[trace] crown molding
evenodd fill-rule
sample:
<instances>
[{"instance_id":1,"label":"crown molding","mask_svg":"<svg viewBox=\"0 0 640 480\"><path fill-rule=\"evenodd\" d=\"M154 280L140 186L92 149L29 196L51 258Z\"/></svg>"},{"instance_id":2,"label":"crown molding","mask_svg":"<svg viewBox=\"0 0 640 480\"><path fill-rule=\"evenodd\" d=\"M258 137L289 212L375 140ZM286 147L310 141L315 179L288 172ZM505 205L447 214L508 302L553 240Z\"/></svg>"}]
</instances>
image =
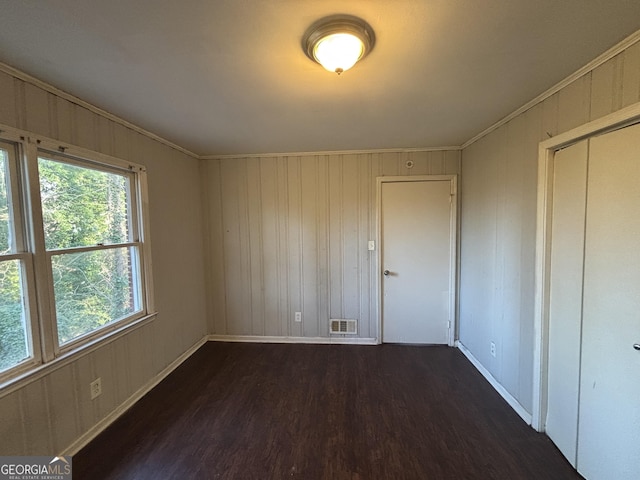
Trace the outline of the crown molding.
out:
<instances>
[{"instance_id":1,"label":"crown molding","mask_svg":"<svg viewBox=\"0 0 640 480\"><path fill-rule=\"evenodd\" d=\"M87 109L92 112L143 135L149 138L196 159L200 158L198 155L158 135L146 130L107 111L91 104L48 83L34 77L24 72L2 62L0 62L0 71L8 74L25 82L33 85L79 106Z\"/></svg>"},{"instance_id":2,"label":"crown molding","mask_svg":"<svg viewBox=\"0 0 640 480\"><path fill-rule=\"evenodd\" d=\"M401 153L443 151L459 151L463 150L528 110L552 96L576 80L592 71L636 43L640 41L640 29L597 57L593 60L527 103L476 135L459 146L427 147L419 148L375 149L353 150L317 151L271 153L229 154L219 155L215 154L199 155L158 135L144 129L105 110L95 106L44 81L38 79L7 64L0 62L0 71L26 82L93 112L110 120L191 157L195 159L204 160L238 159L243 158L261 158L326 155L380 154L387 153Z\"/></svg>"},{"instance_id":3,"label":"crown molding","mask_svg":"<svg viewBox=\"0 0 640 480\"><path fill-rule=\"evenodd\" d=\"M386 149L341 150L329 151L284 152L280 153L253 153L249 154L205 155L198 157L203 160L241 159L248 158L263 158L286 157L312 156L327 155L345 155L368 154L401 153L424 152L449 151L458 151L462 150L462 146L445 146L441 147L426 147Z\"/></svg>"},{"instance_id":4,"label":"crown molding","mask_svg":"<svg viewBox=\"0 0 640 480\"><path fill-rule=\"evenodd\" d=\"M485 136L499 128L523 113L552 96L579 78L591 72L628 48L640 40L640 30L638 30L591 61L535 98L513 112L476 135L462 145L461 148L465 149Z\"/></svg>"}]
</instances>

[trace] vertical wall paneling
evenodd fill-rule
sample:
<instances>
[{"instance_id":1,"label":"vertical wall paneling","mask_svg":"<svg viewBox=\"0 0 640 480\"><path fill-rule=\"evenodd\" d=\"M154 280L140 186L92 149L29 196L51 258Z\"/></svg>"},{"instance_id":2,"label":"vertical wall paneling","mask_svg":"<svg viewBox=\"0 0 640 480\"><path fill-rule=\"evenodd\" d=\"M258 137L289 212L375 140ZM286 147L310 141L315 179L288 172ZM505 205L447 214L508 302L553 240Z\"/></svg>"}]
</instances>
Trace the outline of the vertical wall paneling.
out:
<instances>
[{"instance_id":1,"label":"vertical wall paneling","mask_svg":"<svg viewBox=\"0 0 640 480\"><path fill-rule=\"evenodd\" d=\"M504 168L506 177L503 202L504 208L503 215L507 222L501 223L502 229L501 236L504 243L503 251L508 252L504 257L502 276L502 303L505 307L500 335L504 340L500 342L500 352L506 358L517 358L520 347L520 327L521 285L525 277L521 276L522 236L522 226L523 220L520 214L523 208L523 200L520 192L524 189L528 179L525 175L526 168L522 163L513 160L520 157L522 140L526 128L523 115L510 122L506 130L507 136L505 162ZM519 387L519 380L518 369L503 369L503 381L505 386L517 391Z\"/></svg>"},{"instance_id":2,"label":"vertical wall paneling","mask_svg":"<svg viewBox=\"0 0 640 480\"><path fill-rule=\"evenodd\" d=\"M17 127L16 104L16 98L15 85L17 81L11 76L3 72L0 72L0 111L5 124L15 127Z\"/></svg>"},{"instance_id":3,"label":"vertical wall paneling","mask_svg":"<svg viewBox=\"0 0 640 480\"><path fill-rule=\"evenodd\" d=\"M277 161L277 188L278 236L278 254L279 262L278 266L279 270L277 277L279 281L278 318L280 326L280 331L282 336L290 336L292 310L289 303L289 272L290 260L288 238L288 200L289 192L287 162L287 157L279 157Z\"/></svg>"},{"instance_id":4,"label":"vertical wall paneling","mask_svg":"<svg viewBox=\"0 0 640 480\"><path fill-rule=\"evenodd\" d=\"M462 155L460 284L460 341L526 411L532 412L534 321L534 282L537 162L539 142L601 117L640 100L640 44L636 43L597 67L464 148ZM496 342L497 353L495 358L490 355L490 341Z\"/></svg>"},{"instance_id":5,"label":"vertical wall paneling","mask_svg":"<svg viewBox=\"0 0 640 480\"><path fill-rule=\"evenodd\" d=\"M460 151L385 152L223 158L204 161L206 199L207 263L209 298L226 302L226 308L220 308L213 299L209 301L210 324L217 335L238 335L304 337L328 337L328 319L333 318L353 318L359 321L358 338L377 339L377 278L376 251L368 252L368 241L376 239L375 182L377 176L425 173L459 173ZM302 311L302 324L294 322L295 311ZM405 167L408 160L414 161L414 168ZM224 236L218 233L222 221Z\"/></svg>"},{"instance_id":6,"label":"vertical wall paneling","mask_svg":"<svg viewBox=\"0 0 640 480\"><path fill-rule=\"evenodd\" d=\"M623 68L624 55L620 54L595 69L592 73L591 120L594 120L621 108L622 102L622 84L623 76L620 69Z\"/></svg>"},{"instance_id":7,"label":"vertical wall paneling","mask_svg":"<svg viewBox=\"0 0 640 480\"><path fill-rule=\"evenodd\" d=\"M26 84L25 89L26 130L46 136L51 136L49 125L49 105L47 92L30 84Z\"/></svg>"},{"instance_id":8,"label":"vertical wall paneling","mask_svg":"<svg viewBox=\"0 0 640 480\"><path fill-rule=\"evenodd\" d=\"M382 170L382 175L387 176L396 176L401 174L401 169L402 162L399 155L394 153L388 152L384 152L381 154Z\"/></svg>"},{"instance_id":9,"label":"vertical wall paneling","mask_svg":"<svg viewBox=\"0 0 640 480\"><path fill-rule=\"evenodd\" d=\"M3 455L7 456L12 455L22 455L24 451L28 450L27 438L24 434L24 405L22 402L22 391L17 391L5 396L2 400L2 417L3 423L2 428L9 432L20 432L17 438L13 438L8 442L3 442L2 451Z\"/></svg>"},{"instance_id":10,"label":"vertical wall paneling","mask_svg":"<svg viewBox=\"0 0 640 480\"><path fill-rule=\"evenodd\" d=\"M444 173L444 151L436 151L434 152L430 152L430 175L438 175Z\"/></svg>"},{"instance_id":11,"label":"vertical wall paneling","mask_svg":"<svg viewBox=\"0 0 640 480\"><path fill-rule=\"evenodd\" d=\"M622 83L622 106L625 107L637 102L640 101L640 43L636 43L628 48L624 56L624 65Z\"/></svg>"},{"instance_id":12,"label":"vertical wall paneling","mask_svg":"<svg viewBox=\"0 0 640 480\"><path fill-rule=\"evenodd\" d=\"M302 263L302 276L301 280L302 288L302 336L315 337L319 336L318 325L319 312L318 305L318 282L320 265L319 264L319 246L318 229L320 210L318 204L318 183L317 178L318 174L316 158L312 156L301 157L301 175L300 179L301 189L300 207L302 230L301 241Z\"/></svg>"},{"instance_id":13,"label":"vertical wall paneling","mask_svg":"<svg viewBox=\"0 0 640 480\"><path fill-rule=\"evenodd\" d=\"M114 344L110 343L103 348L96 351L94 356L93 371L94 379L100 377L103 388L103 394L94 401L98 408L97 417L102 418L118 406L116 394L118 389L117 385L118 381L116 372L113 368Z\"/></svg>"},{"instance_id":14,"label":"vertical wall paneling","mask_svg":"<svg viewBox=\"0 0 640 480\"><path fill-rule=\"evenodd\" d=\"M373 318L371 311L371 300L376 298L374 294L365 296L364 292L374 292L375 285L373 281L376 270L370 261L375 258L375 252L361 247L368 244L369 240L375 240L375 236L370 234L375 226L375 217L369 206L372 199L372 184L368 179L372 178L371 169L371 154L361 154L356 156L353 161L357 169L356 176L358 180L358 196L357 200L358 210L357 226L358 230L358 239L356 245L356 253L359 257L357 263L365 268L357 268L358 282L357 299L359 303L359 314L356 318L360 320L359 325L360 335L365 338L376 338L371 333L370 323L365 320Z\"/></svg>"},{"instance_id":15,"label":"vertical wall paneling","mask_svg":"<svg viewBox=\"0 0 640 480\"><path fill-rule=\"evenodd\" d=\"M344 155L343 160L341 193L342 207L341 225L342 243L342 291L341 318L361 318L360 303L360 278L358 273L361 266L359 259L359 251L364 249L367 240L361 241L359 233L362 223L358 206L358 202L360 198L360 183L358 179L359 170L356 155Z\"/></svg>"},{"instance_id":16,"label":"vertical wall paneling","mask_svg":"<svg viewBox=\"0 0 640 480\"><path fill-rule=\"evenodd\" d=\"M460 167L461 155L459 151L445 151L445 174L449 175L456 174L460 172Z\"/></svg>"},{"instance_id":17,"label":"vertical wall paneling","mask_svg":"<svg viewBox=\"0 0 640 480\"><path fill-rule=\"evenodd\" d=\"M290 326L290 335L296 337L303 336L302 324L294 321L294 312L300 311L304 322L305 315L302 309L302 286L301 281L303 277L302 268L302 240L301 203L302 193L300 173L300 157L289 157L287 164L287 182L288 200L287 207L288 229L287 234L288 256L288 275L289 283L287 303L289 307L287 320Z\"/></svg>"},{"instance_id":18,"label":"vertical wall paneling","mask_svg":"<svg viewBox=\"0 0 640 480\"><path fill-rule=\"evenodd\" d=\"M266 279L261 260L262 231L259 205L261 201L261 190L260 167L259 162L252 158L247 160L246 168L247 194L248 198L247 209L248 219L249 225L255 225L256 229L250 229L249 239L250 291L251 297L250 308L250 318L251 316L250 328L251 334L261 334L264 327L264 317L262 287Z\"/></svg>"},{"instance_id":19,"label":"vertical wall paneling","mask_svg":"<svg viewBox=\"0 0 640 480\"><path fill-rule=\"evenodd\" d=\"M238 319L232 327L235 334L248 334L246 312L241 311L240 306L247 305L249 286L243 277L247 275L246 264L246 255L245 246L247 239L246 230L243 226L243 218L241 213L245 212L242 200L232 204L225 201L222 214L224 221L225 274L230 287L228 292L227 315ZM242 198L246 203L246 189L242 182L241 173L244 169L245 162L234 163L226 162L222 165L223 172L228 176L232 175L236 178L236 182L222 182L222 198L227 198L232 196Z\"/></svg>"},{"instance_id":20,"label":"vertical wall paneling","mask_svg":"<svg viewBox=\"0 0 640 480\"><path fill-rule=\"evenodd\" d=\"M265 335L282 335L278 309L280 301L280 283L278 275L280 266L279 236L279 217L277 213L278 200L277 167L277 158L272 158L267 162L260 162L261 180L261 228L263 235L262 250L261 254L263 259L265 274L264 295L264 307L265 323L262 329ZM234 332L232 327L236 322L236 317L227 317L227 323L230 333ZM229 203L233 197L223 195L223 205ZM225 251L226 256L234 248L230 244ZM230 293L225 279L225 291L228 299ZM237 268L242 266L235 265L228 268ZM227 178L223 176L222 183L226 182ZM235 163L232 159L226 162ZM233 202L242 201L237 198Z\"/></svg>"},{"instance_id":21,"label":"vertical wall paneling","mask_svg":"<svg viewBox=\"0 0 640 480\"><path fill-rule=\"evenodd\" d=\"M74 122L73 124L75 137L73 139L73 143L84 148L92 150L96 150L96 141L95 122L93 114L87 109L78 105L73 105L74 115Z\"/></svg>"},{"instance_id":22,"label":"vertical wall paneling","mask_svg":"<svg viewBox=\"0 0 640 480\"><path fill-rule=\"evenodd\" d=\"M344 246L343 226L344 207L343 196L343 173L344 161L342 156L336 155L328 158L329 174L329 219L328 224L329 238L328 261L327 265L329 274L329 318L343 318L344 272Z\"/></svg>"},{"instance_id":23,"label":"vertical wall paneling","mask_svg":"<svg viewBox=\"0 0 640 480\"><path fill-rule=\"evenodd\" d=\"M316 330L319 336L325 336L328 331L327 320L331 314L330 310L331 306L331 289L330 280L331 276L330 265L330 220L329 165L329 156L316 156L318 188L316 195L316 200L319 206L316 230L317 230L318 246L318 261L319 267L317 271L317 276L318 294L316 298L317 302L318 317L316 319Z\"/></svg>"},{"instance_id":24,"label":"vertical wall paneling","mask_svg":"<svg viewBox=\"0 0 640 480\"><path fill-rule=\"evenodd\" d=\"M93 380L95 380L92 355L88 355L85 361L73 363L76 379L75 387L78 391L78 405L80 416L80 423L82 431L88 430L93 424L97 415L97 406L90 398L89 389L87 388ZM131 361L138 361L135 357ZM140 380L143 381L142 374ZM144 372L141 368L140 373Z\"/></svg>"},{"instance_id":25,"label":"vertical wall paneling","mask_svg":"<svg viewBox=\"0 0 640 480\"><path fill-rule=\"evenodd\" d=\"M203 197L207 202L203 214L203 222L206 233L205 254L207 281L208 288L207 305L209 332L217 334L227 331L226 322L226 299L224 290L216 286L224 284L225 274L224 226L222 203L221 162L208 162L202 161L201 166L205 173L202 177L202 187ZM262 272L265 267L262 263ZM264 303L261 308L264 312Z\"/></svg>"},{"instance_id":26,"label":"vertical wall paneling","mask_svg":"<svg viewBox=\"0 0 640 480\"><path fill-rule=\"evenodd\" d=\"M575 127L588 122L590 115L590 98L591 80L590 76L584 76L573 82L558 93L558 129L560 132L569 130Z\"/></svg>"},{"instance_id":27,"label":"vertical wall paneling","mask_svg":"<svg viewBox=\"0 0 640 480\"><path fill-rule=\"evenodd\" d=\"M25 90L26 88L25 82L22 81L14 77L14 97L15 121L15 125L17 128L26 129L27 125L27 115L26 106L27 106Z\"/></svg>"},{"instance_id":28,"label":"vertical wall paneling","mask_svg":"<svg viewBox=\"0 0 640 480\"><path fill-rule=\"evenodd\" d=\"M54 137L65 143L73 143L73 106L69 101L55 96L55 106L52 106L55 111L57 136ZM123 139L122 145L126 147L129 143ZM129 158L123 156L119 158Z\"/></svg>"},{"instance_id":29,"label":"vertical wall paneling","mask_svg":"<svg viewBox=\"0 0 640 480\"><path fill-rule=\"evenodd\" d=\"M36 452L48 452L52 451L52 431L50 427L50 415L49 402L42 402L42 398L47 398L47 393L45 389L45 382L34 382L22 389L20 401L22 403L24 411L24 429L28 448Z\"/></svg>"},{"instance_id":30,"label":"vertical wall paneling","mask_svg":"<svg viewBox=\"0 0 640 480\"><path fill-rule=\"evenodd\" d=\"M54 445L69 445L79 436L80 432L77 415L75 409L68 406L76 406L76 396L78 392L69 386L74 384L71 366L67 366L55 371L44 380L48 393L48 398L52 398L50 410L50 427L52 430Z\"/></svg>"},{"instance_id":31,"label":"vertical wall paneling","mask_svg":"<svg viewBox=\"0 0 640 480\"><path fill-rule=\"evenodd\" d=\"M49 135L52 138L59 138L58 116L57 107L57 103L58 97L51 93L47 92L47 111L48 115Z\"/></svg>"},{"instance_id":32,"label":"vertical wall paneling","mask_svg":"<svg viewBox=\"0 0 640 480\"><path fill-rule=\"evenodd\" d=\"M427 175L429 170L428 165L428 160L429 152L415 152L413 151L408 153L407 157L407 161L413 162L412 168L408 169L407 175Z\"/></svg>"},{"instance_id":33,"label":"vertical wall paneling","mask_svg":"<svg viewBox=\"0 0 640 480\"><path fill-rule=\"evenodd\" d=\"M127 398L134 392L131 388L130 368L128 368L126 352L126 342L118 341L112 343L113 346L112 367L114 373L118 372L118 378L114 381L116 401L121 398Z\"/></svg>"}]
</instances>

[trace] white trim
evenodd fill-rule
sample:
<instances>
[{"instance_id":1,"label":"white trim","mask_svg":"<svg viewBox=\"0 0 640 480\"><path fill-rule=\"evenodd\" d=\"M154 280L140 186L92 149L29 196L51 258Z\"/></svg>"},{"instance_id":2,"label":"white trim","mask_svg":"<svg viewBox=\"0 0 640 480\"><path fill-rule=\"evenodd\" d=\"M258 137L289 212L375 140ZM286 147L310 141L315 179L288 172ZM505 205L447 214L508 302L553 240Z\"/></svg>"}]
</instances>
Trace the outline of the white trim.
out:
<instances>
[{"instance_id":1,"label":"white trim","mask_svg":"<svg viewBox=\"0 0 640 480\"><path fill-rule=\"evenodd\" d=\"M450 213L450 261L449 284L449 331L448 346L454 346L457 327L457 293L458 271L457 263L458 255L458 199L457 174L449 175L426 175L404 176L384 176L376 178L377 185L376 198L376 243L378 247L376 251L376 294L378 311L377 315L378 343L383 343L382 325L383 307L381 260L383 246L382 229L382 183L407 182L443 181L450 181L451 202Z\"/></svg>"},{"instance_id":2,"label":"white trim","mask_svg":"<svg viewBox=\"0 0 640 480\"><path fill-rule=\"evenodd\" d=\"M552 211L552 197L553 163L555 152L561 148L584 139L640 122L640 102L539 143L538 164L538 191L535 267L534 353L532 427L539 431L544 431L544 421L547 411L547 382L548 368L547 364L548 346L549 281L551 238L550 226Z\"/></svg>"},{"instance_id":3,"label":"white trim","mask_svg":"<svg viewBox=\"0 0 640 480\"><path fill-rule=\"evenodd\" d=\"M149 138L187 155L198 160L198 155L158 135L144 129L117 116L91 104L48 83L38 79L30 75L0 61L0 71L8 74L18 79L35 86L77 105L87 109L92 112L143 135Z\"/></svg>"},{"instance_id":4,"label":"white trim","mask_svg":"<svg viewBox=\"0 0 640 480\"><path fill-rule=\"evenodd\" d=\"M218 155L212 154L199 156L199 159L204 160L237 159L263 157L267 158L278 157L307 156L330 155L344 155L367 154L398 153L425 152L450 151L459 151L463 148L460 146L443 146L441 147L427 147L405 148L379 149L346 150L324 151L291 152L273 153L228 154L226 155Z\"/></svg>"},{"instance_id":5,"label":"white trim","mask_svg":"<svg viewBox=\"0 0 640 480\"><path fill-rule=\"evenodd\" d=\"M200 348L207 340L206 335L197 342L142 387L116 408L61 452L60 456L75 455L122 415L177 368Z\"/></svg>"},{"instance_id":6,"label":"white trim","mask_svg":"<svg viewBox=\"0 0 640 480\"><path fill-rule=\"evenodd\" d=\"M535 98L502 119L492 125L462 144L461 148L465 149L469 146L528 110L552 96L576 80L589 73L625 50L640 40L640 30L638 30L591 61Z\"/></svg>"},{"instance_id":7,"label":"white trim","mask_svg":"<svg viewBox=\"0 0 640 480\"><path fill-rule=\"evenodd\" d=\"M529 426L532 422L532 415L518 402L516 398L511 395L493 376L480 362L461 342L456 342L458 343L457 347L467 358L493 387L513 409Z\"/></svg>"},{"instance_id":8,"label":"white trim","mask_svg":"<svg viewBox=\"0 0 640 480\"><path fill-rule=\"evenodd\" d=\"M245 335L214 335L207 336L208 341L219 342L232 342L255 343L274 343L297 344L340 344L363 345L377 345L379 341L375 338L323 337L303 337L281 336L267 336Z\"/></svg>"},{"instance_id":9,"label":"white trim","mask_svg":"<svg viewBox=\"0 0 640 480\"><path fill-rule=\"evenodd\" d=\"M25 144L27 147L33 145L34 150L43 152L45 157L58 161L63 161L86 167L87 164L113 170L119 170L136 173L147 171L144 165L93 150L71 144L30 131L14 127L0 123L0 140Z\"/></svg>"},{"instance_id":10,"label":"white trim","mask_svg":"<svg viewBox=\"0 0 640 480\"><path fill-rule=\"evenodd\" d=\"M395 153L441 151L461 151L519 115L558 92L573 82L622 52L640 40L640 29L627 37L573 73L510 114L479 133L459 146L426 147L421 148L374 149L297 152L233 154L224 154L220 155L212 154L199 155L161 137L62 90L0 61L0 70L14 77L44 90L89 110L114 122L135 131L193 158L201 160L235 159L244 158L302 156L311 155L339 155L381 153Z\"/></svg>"}]
</instances>

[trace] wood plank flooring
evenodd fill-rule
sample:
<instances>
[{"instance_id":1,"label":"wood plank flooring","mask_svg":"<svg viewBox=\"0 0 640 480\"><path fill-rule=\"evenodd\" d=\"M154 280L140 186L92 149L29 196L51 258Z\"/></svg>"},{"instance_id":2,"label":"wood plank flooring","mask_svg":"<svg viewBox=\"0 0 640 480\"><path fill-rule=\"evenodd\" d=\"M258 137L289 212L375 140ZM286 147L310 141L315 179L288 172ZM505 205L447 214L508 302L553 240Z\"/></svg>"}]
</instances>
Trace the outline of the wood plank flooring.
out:
<instances>
[{"instance_id":1,"label":"wood plank flooring","mask_svg":"<svg viewBox=\"0 0 640 480\"><path fill-rule=\"evenodd\" d=\"M422 479L580 479L549 439L524 423L457 349L447 347L247 344L209 342L73 458L74 479L329 479L333 480Z\"/></svg>"}]
</instances>

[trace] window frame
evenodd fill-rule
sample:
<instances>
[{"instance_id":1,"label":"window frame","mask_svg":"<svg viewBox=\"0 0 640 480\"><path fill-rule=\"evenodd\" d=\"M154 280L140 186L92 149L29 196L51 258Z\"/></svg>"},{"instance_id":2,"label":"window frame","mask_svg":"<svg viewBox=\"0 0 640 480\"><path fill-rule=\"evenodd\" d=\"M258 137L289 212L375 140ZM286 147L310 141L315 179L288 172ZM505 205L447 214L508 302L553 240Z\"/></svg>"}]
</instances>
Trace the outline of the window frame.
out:
<instances>
[{"instance_id":1,"label":"window frame","mask_svg":"<svg viewBox=\"0 0 640 480\"><path fill-rule=\"evenodd\" d=\"M17 237L16 249L22 247L20 252L12 252L11 256L22 261L24 276L23 297L26 297L25 307L29 329L31 357L15 366L0 373L0 397L48 373L52 369L61 367L79 356L87 354L99 347L152 320L156 317L153 289L147 178L146 168L142 165L86 149L0 125L0 144L14 147L14 170L10 176L12 201L17 194L18 204L12 206L16 217L21 217L14 223ZM38 165L38 158L43 158L110 173L125 174L129 179L129 196L128 220L130 232L127 242L121 243L47 250L45 244ZM140 309L124 318L114 320L99 328L71 340L61 345L58 336L52 267L52 257L60 254L87 251L108 250L129 247L133 253L138 279L132 286L139 284L139 295ZM3 260L9 259L3 255Z\"/></svg>"},{"instance_id":2,"label":"window frame","mask_svg":"<svg viewBox=\"0 0 640 480\"><path fill-rule=\"evenodd\" d=\"M2 135L0 139L0 147L8 153L8 198L11 202L9 210L10 226L10 231L14 239L9 253L0 255L0 262L11 261L15 260L19 261L23 306L24 321L26 325L26 338L28 355L24 360L0 373L0 384L5 380L24 373L41 364L42 360L42 350L40 346L41 330L37 315L36 290L33 256L30 250L29 237L27 233L27 219L26 215L27 201L23 178L25 173L20 161L24 150L22 143L7 139Z\"/></svg>"},{"instance_id":3,"label":"window frame","mask_svg":"<svg viewBox=\"0 0 640 480\"><path fill-rule=\"evenodd\" d=\"M45 254L47 261L47 274L51 281L47 283L52 306L51 318L54 335L54 348L56 357L62 353L73 350L79 346L103 335L145 315L145 300L142 294L143 286L143 278L142 267L144 263L141 253L139 215L136 207L139 203L136 182L136 174L132 171L131 164L126 168L100 164L96 162L38 148L37 160L43 159L77 167L125 176L128 181L128 210L127 221L130 231L128 241L124 242L108 244L100 244L71 247L49 248L45 247ZM132 285L135 289L140 302L140 308L131 314L118 319L114 319L105 325L62 343L59 337L53 278L53 257L77 253L114 250L120 248L132 248L136 251L133 260L135 267L136 281ZM38 184L38 197L40 209L42 207L40 200L40 184Z\"/></svg>"}]
</instances>

